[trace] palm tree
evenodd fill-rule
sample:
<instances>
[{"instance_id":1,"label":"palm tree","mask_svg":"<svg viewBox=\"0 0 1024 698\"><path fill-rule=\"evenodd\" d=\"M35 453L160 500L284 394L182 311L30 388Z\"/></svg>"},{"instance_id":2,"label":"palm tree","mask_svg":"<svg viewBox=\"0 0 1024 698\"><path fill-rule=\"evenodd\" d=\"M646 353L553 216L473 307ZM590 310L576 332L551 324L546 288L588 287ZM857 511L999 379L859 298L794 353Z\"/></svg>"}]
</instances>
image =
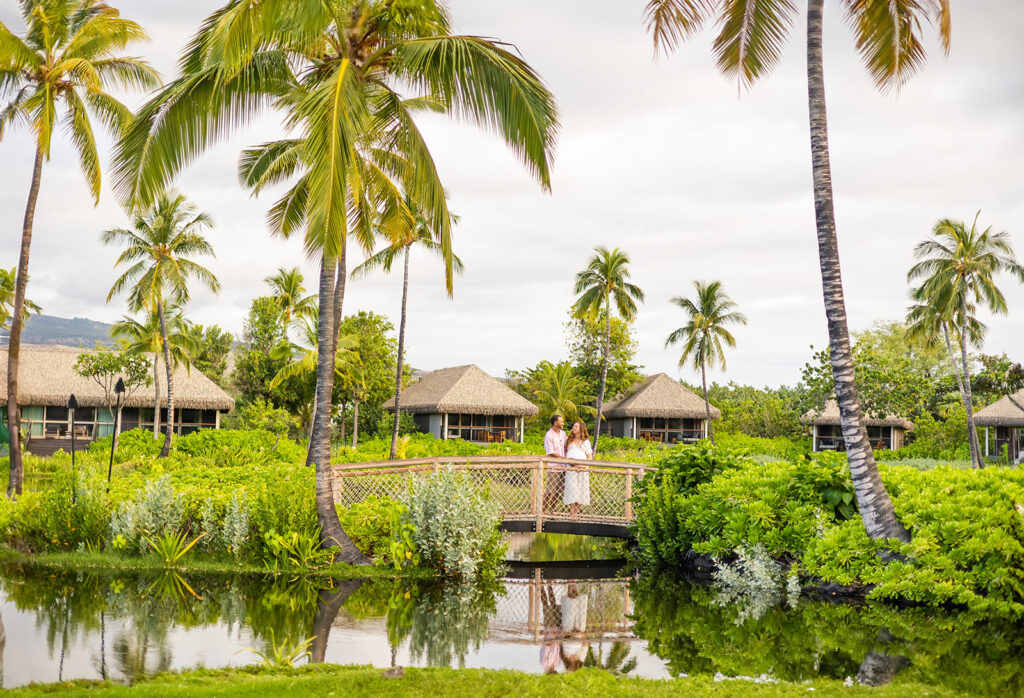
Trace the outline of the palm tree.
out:
<instances>
[{"instance_id":1,"label":"palm tree","mask_svg":"<svg viewBox=\"0 0 1024 698\"><path fill-rule=\"evenodd\" d=\"M547 420L554 414L560 414L570 423L581 419L584 414L590 416L596 415L596 409L589 404L595 400L594 396L587 394L585 381L577 375L571 364L567 361L556 364L544 360L530 374L531 390L535 401L539 408L538 420Z\"/></svg>"},{"instance_id":2,"label":"palm tree","mask_svg":"<svg viewBox=\"0 0 1024 698\"><path fill-rule=\"evenodd\" d=\"M127 315L113 325L111 329L112 336L120 339L122 348L129 353L140 355L153 354L154 413L153 432L154 440L158 436L160 428L160 394L157 380L161 355L165 355L163 336L159 314L150 308L144 312L141 321ZM170 357L174 366L191 365L191 357L198 347L189 322L185 319L181 308L177 304L168 303L165 308L165 313Z\"/></svg>"},{"instance_id":3,"label":"palm tree","mask_svg":"<svg viewBox=\"0 0 1024 698\"><path fill-rule=\"evenodd\" d=\"M604 313L605 333L601 378L595 413L594 450L597 450L602 417L602 410L605 394L610 353L611 321L613 308L624 321L630 322L635 318L637 311L636 301L643 302L644 294L640 288L628 281L630 276L628 255L617 248L610 250L600 245L585 269L577 274L573 291L578 297L573 307L574 313L579 316Z\"/></svg>"},{"instance_id":4,"label":"palm tree","mask_svg":"<svg viewBox=\"0 0 1024 698\"><path fill-rule=\"evenodd\" d=\"M150 90L160 83L157 75L144 60L119 55L127 45L149 38L138 24L121 18L118 11L100 0L21 0L20 7L26 30L20 38L0 21L0 140L10 126L25 125L35 139L35 154L31 183L24 216L8 348L8 418L12 434L20 431L20 414L18 408L18 371L32 233L44 159L48 161L59 114L79 157L82 170L94 200L98 204L101 187L101 174L92 121L95 117L116 136L130 117L130 111L107 91L112 87ZM8 496L22 493L23 464L20 440L11 440Z\"/></svg>"},{"instance_id":5,"label":"palm tree","mask_svg":"<svg viewBox=\"0 0 1024 698\"><path fill-rule=\"evenodd\" d=\"M450 247L450 220L442 186L431 155L414 119L415 111L426 108L458 114L499 134L546 189L550 187L550 163L558 127L554 100L533 70L517 54L498 43L477 37L451 35L447 10L439 0L427 0L398 12L390 1L317 0L298 4L289 0L264 0L258 3L230 3L208 17L181 59L183 74L143 107L118 146L115 162L118 195L132 208L148 204L196 155L272 106L285 115L286 126L301 137L258 148L256 181L298 179L270 212L272 228L284 234L302 231L308 253L320 261L317 395L332 395L334 372L331 357L340 322L344 294L346 243L351 234L366 240L374 212L393 181L399 181L414 200L419 202L445 247ZM321 399L315 416L308 460L317 469L316 502L323 546L342 548L339 560L368 562L343 532L335 510L328 471L330 444L330 401ZM400 91L409 89L429 99L404 99Z\"/></svg>"},{"instance_id":6,"label":"palm tree","mask_svg":"<svg viewBox=\"0 0 1024 698\"><path fill-rule=\"evenodd\" d=\"M409 280L409 257L413 246L441 257L444 263L446 287L449 298L453 297L453 274L462 274L464 268L462 261L451 251L451 246L442 244L427 217L418 205L407 195L402 199L394 200L382 216L378 231L389 243L354 269L352 273L353 280L367 275L378 268L389 274L396 260L401 256L403 265L403 281L395 382L395 405L390 454L391 459L396 459L400 420L400 401L404 359L404 348ZM457 222L457 216L450 214L451 222Z\"/></svg>"},{"instance_id":7,"label":"palm tree","mask_svg":"<svg viewBox=\"0 0 1024 698\"><path fill-rule=\"evenodd\" d=\"M133 311L145 310L159 317L167 385L167 430L160 457L168 456L172 439L174 416L173 362L165 308L165 304L185 305L190 297L189 284L194 278L215 293L219 291L219 282L209 270L190 258L213 254L212 248L201 232L213 224L209 214L199 213L181 194L163 193L148 212L134 214L131 229L117 228L106 230L100 237L105 244L120 244L125 248L115 263L115 267L125 264L131 265L114 283L107 297L108 302L117 294L127 290L129 308Z\"/></svg>"},{"instance_id":8,"label":"palm tree","mask_svg":"<svg viewBox=\"0 0 1024 698\"><path fill-rule=\"evenodd\" d=\"M14 302L16 283L16 267L9 270L0 268L0 329L8 329L12 318L12 309ZM28 299L23 299L22 326L26 322L31 312L41 314L42 308L35 303Z\"/></svg>"},{"instance_id":9,"label":"palm tree","mask_svg":"<svg viewBox=\"0 0 1024 698\"><path fill-rule=\"evenodd\" d=\"M972 333L971 321L975 304L984 306L993 314L1007 314L1005 296L995 283L995 275L1005 271L1024 283L1024 267L1017 261L1007 232L994 233L990 227L979 230L977 224L980 211L969 228L961 221L942 219L933 228L932 237L921 242L913 250L918 261L908 272L908 281L920 279L922 284L914 293L914 300L931 305L949 321L958 320L964 395L967 414L968 434L974 468L984 467L974 421L972 392L967 349Z\"/></svg>"},{"instance_id":10,"label":"palm tree","mask_svg":"<svg viewBox=\"0 0 1024 698\"><path fill-rule=\"evenodd\" d=\"M264 280L271 288L280 308L282 320L286 329L291 325L293 319L309 317L316 310L317 298L315 294L306 295L306 290L303 284L304 278L298 267L288 269L281 267L275 275L268 276Z\"/></svg>"},{"instance_id":11,"label":"palm tree","mask_svg":"<svg viewBox=\"0 0 1024 698\"><path fill-rule=\"evenodd\" d=\"M909 542L910 534L897 518L874 459L855 382L836 232L827 124L822 53L823 0L807 0L807 63L809 118L818 249L830 351L842 429L857 500L868 535L874 539L891 538ZM707 0L647 0L645 17L656 47L670 51L712 20L720 29L712 47L721 72L748 87L772 70L779 59L798 9L793 2L766 3L749 0L714 2ZM948 53L951 25L949 0L900 0L888 3L847 1L843 3L862 58L877 87L883 90L901 86L925 63L926 53L920 38L923 20L937 19L941 44Z\"/></svg>"},{"instance_id":12,"label":"palm tree","mask_svg":"<svg viewBox=\"0 0 1024 698\"><path fill-rule=\"evenodd\" d=\"M676 296L670 300L687 314L687 323L672 332L666 340L665 347L679 343L683 344L679 364L681 368L689 359L695 368L700 368L702 379L702 389L706 413L706 422L711 443L715 443L706 382L706 366L718 363L724 371L726 364L723 342L730 347L735 347L735 338L725 327L736 324L747 324L746 316L734 309L738 306L722 289L722 283L718 281L707 282L695 281L696 297L692 299Z\"/></svg>"}]
</instances>

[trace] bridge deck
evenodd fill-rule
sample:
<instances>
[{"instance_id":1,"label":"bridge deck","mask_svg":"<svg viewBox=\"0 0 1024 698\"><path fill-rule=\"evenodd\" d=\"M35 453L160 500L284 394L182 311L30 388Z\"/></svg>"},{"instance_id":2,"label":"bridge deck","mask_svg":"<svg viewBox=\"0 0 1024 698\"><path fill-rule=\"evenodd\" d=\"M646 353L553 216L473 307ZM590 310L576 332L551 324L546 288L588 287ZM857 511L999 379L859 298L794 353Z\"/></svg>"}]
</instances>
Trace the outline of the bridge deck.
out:
<instances>
[{"instance_id":1,"label":"bridge deck","mask_svg":"<svg viewBox=\"0 0 1024 698\"><path fill-rule=\"evenodd\" d=\"M632 498L634 484L643 474L654 470L654 466L610 461L585 461L532 456L479 456L367 462L332 466L335 500L344 507L372 496L406 499L415 481L443 468L467 472L476 490L497 506L502 516L501 529L510 531L570 533L595 536L629 537L628 527L634 517ZM567 489L589 495L589 503L583 504L575 518L563 498Z\"/></svg>"}]
</instances>

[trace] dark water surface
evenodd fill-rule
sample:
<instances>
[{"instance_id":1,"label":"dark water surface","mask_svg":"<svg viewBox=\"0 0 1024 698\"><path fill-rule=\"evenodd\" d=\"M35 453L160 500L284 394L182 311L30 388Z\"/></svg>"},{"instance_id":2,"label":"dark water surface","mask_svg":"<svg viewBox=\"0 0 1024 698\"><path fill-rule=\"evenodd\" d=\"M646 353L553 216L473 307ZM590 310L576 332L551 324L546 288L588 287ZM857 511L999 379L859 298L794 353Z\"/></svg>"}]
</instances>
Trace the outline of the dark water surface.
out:
<instances>
[{"instance_id":1,"label":"dark water surface","mask_svg":"<svg viewBox=\"0 0 1024 698\"><path fill-rule=\"evenodd\" d=\"M0 572L0 612L6 636L2 652L2 687L77 678L106 678L127 682L156 671L246 664L261 661L251 650L288 652L309 638L312 660L349 664L510 668L536 673L597 665L631 676L666 678L687 674L715 674L800 680L821 676L879 684L911 681L943 686L976 695L1021 695L1024 690L1024 626L951 612L803 600L794 608L773 607L755 619L737 605L718 606L714 589L672 578L619 576L619 563L595 561L574 564L522 561L510 565L506 579L487 588L404 581L339 581L325 586L282 576L184 577L177 575L118 575L89 572L29 573L13 567ZM552 546L523 540L514 555L529 558ZM616 552L610 545L595 557Z\"/></svg>"}]
</instances>

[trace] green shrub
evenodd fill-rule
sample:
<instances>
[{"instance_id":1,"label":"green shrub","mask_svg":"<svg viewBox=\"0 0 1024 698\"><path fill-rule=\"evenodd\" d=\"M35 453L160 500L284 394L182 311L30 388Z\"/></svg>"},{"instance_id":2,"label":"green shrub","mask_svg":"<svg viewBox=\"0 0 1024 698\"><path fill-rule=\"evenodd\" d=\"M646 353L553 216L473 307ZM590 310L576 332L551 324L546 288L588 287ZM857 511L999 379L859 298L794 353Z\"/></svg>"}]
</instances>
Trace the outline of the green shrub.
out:
<instances>
[{"instance_id":1,"label":"green shrub","mask_svg":"<svg viewBox=\"0 0 1024 698\"><path fill-rule=\"evenodd\" d=\"M115 461L119 463L146 457L156 457L161 451L165 437L162 433L155 439L151 430L135 429L120 433L117 448L115 452ZM112 435L96 439L89 444L88 452L109 456L111 449Z\"/></svg>"},{"instance_id":2,"label":"green shrub","mask_svg":"<svg viewBox=\"0 0 1024 698\"><path fill-rule=\"evenodd\" d=\"M147 484L138 498L122 503L110 521L110 537L116 546L144 553L150 548L144 539L168 532L180 532L185 521L184 497L171 485L169 476L164 476Z\"/></svg>"},{"instance_id":3,"label":"green shrub","mask_svg":"<svg viewBox=\"0 0 1024 698\"><path fill-rule=\"evenodd\" d=\"M343 528L359 549L374 560L391 559L391 545L398 533L397 529L402 521L402 514L408 510L404 505L389 498L372 496L339 511L339 518Z\"/></svg>"},{"instance_id":4,"label":"green shrub","mask_svg":"<svg viewBox=\"0 0 1024 698\"><path fill-rule=\"evenodd\" d=\"M76 480L70 471L56 473L51 483L41 491L24 493L16 502L5 501L0 519L3 523L4 536L9 544L34 552L74 550L84 546L99 546L106 535L109 522L108 501L101 483L80 473Z\"/></svg>"},{"instance_id":5,"label":"green shrub","mask_svg":"<svg viewBox=\"0 0 1024 698\"><path fill-rule=\"evenodd\" d=\"M415 485L409 503L409 520L415 529L413 537L424 564L437 570L442 574L463 579L471 579L494 570L500 562L503 551L500 534L497 528L500 520L496 509L476 493L469 473L444 469Z\"/></svg>"}]
</instances>

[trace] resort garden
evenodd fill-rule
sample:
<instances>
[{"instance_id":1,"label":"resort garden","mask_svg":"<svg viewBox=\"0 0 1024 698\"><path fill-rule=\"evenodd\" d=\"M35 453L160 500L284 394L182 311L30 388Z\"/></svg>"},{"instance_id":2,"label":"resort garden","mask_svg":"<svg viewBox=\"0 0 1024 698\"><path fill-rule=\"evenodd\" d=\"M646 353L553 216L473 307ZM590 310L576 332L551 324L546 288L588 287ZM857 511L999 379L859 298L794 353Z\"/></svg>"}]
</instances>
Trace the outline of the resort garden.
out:
<instances>
[{"instance_id":1,"label":"resort garden","mask_svg":"<svg viewBox=\"0 0 1024 698\"><path fill-rule=\"evenodd\" d=\"M0 500L0 678L24 693L266 694L284 692L606 695L725 694L1017 695L1024 689L1024 369L1009 356L985 354L986 319L1008 314L1005 287L1024 281L1009 233L945 217L915 246L906 316L849 332L837 244L822 67L822 0L808 2L806 50L816 229L828 333L828 348L812 350L796 385L769 389L714 381L752 315L719 280L692 280L665 307L664 346L701 380L691 386L638 365L637 314L649 299L627 246L595 246L584 268L565 274L565 359L509 368L501 381L471 365L416 372L408 348L410 252L430 251L449 297L462 270L445 183L417 120L426 113L450 116L496 135L543 191L550 190L559 117L553 93L519 50L498 40L456 33L444 3L400 0L228 2L202 22L167 82L133 52L147 33L112 6L92 0L22 0L22 26L0 25L0 136L32 139L35 156L16 269L0 273L0 320L9 332L5 355L6 499ZM100 127L115 141L107 173L125 216L97 234L116 268L105 301L126 304L107 347L45 350L22 343L23 328L40 309L29 272L33 219L51 149L73 144L94 201L101 193ZM194 292L221 292L213 267L215 218L179 191L191 166L228 139L253 137L238 158L238 181L266 211L271 235L298 239L319 273L309 282L298 268L258 266L267 293L252 300L239 337L195 322ZM720 32L713 49L720 70L746 88L771 71L799 14L794 5L650 0L644 16L656 49L673 51L707 22ZM931 21L947 50L952 26L948 1L846 5L859 52L879 89L903 85L925 61L920 26ZM345 313L345 291L374 270L393 271L402 264L402 298L396 321L381 312ZM560 417L592 426L594 461L568 460L545 447L545 433ZM278 138L257 143L252 126L267 113L281 117ZM585 473L586 505L562 501L567 476ZM145 95L136 110L120 100Z\"/></svg>"}]
</instances>

